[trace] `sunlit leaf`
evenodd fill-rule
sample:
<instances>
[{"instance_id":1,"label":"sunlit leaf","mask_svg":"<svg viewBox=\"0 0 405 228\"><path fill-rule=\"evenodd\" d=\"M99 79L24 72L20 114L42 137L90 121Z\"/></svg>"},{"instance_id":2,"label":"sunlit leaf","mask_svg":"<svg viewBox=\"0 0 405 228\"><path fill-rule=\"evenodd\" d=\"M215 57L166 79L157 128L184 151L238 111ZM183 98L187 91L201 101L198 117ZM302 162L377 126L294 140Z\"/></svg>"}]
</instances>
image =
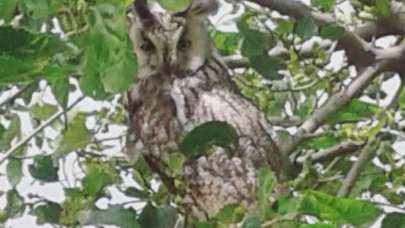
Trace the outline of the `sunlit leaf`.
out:
<instances>
[{"instance_id":1,"label":"sunlit leaf","mask_svg":"<svg viewBox=\"0 0 405 228\"><path fill-rule=\"evenodd\" d=\"M374 114L378 111L378 109L375 105L371 104L355 99L348 104L344 107L339 110L336 114L329 118L329 121L336 123L337 122L358 121L361 120L365 118L368 118Z\"/></svg>"},{"instance_id":2,"label":"sunlit leaf","mask_svg":"<svg viewBox=\"0 0 405 228\"><path fill-rule=\"evenodd\" d=\"M341 224L347 224L358 225L367 224L371 222L378 217L381 212L377 207L372 204L368 202L354 199L334 197L321 192L311 191L307 191L303 196L301 200L299 210L306 214L312 215L322 219L332 220L336 223Z\"/></svg>"},{"instance_id":3,"label":"sunlit leaf","mask_svg":"<svg viewBox=\"0 0 405 228\"><path fill-rule=\"evenodd\" d=\"M190 0L158 0L161 6L170 11L175 12L179 12L184 10L188 8L190 4Z\"/></svg>"},{"instance_id":4,"label":"sunlit leaf","mask_svg":"<svg viewBox=\"0 0 405 228\"><path fill-rule=\"evenodd\" d=\"M332 10L336 3L336 0L311 0L311 3L316 6L326 11L328 11Z\"/></svg>"},{"instance_id":5,"label":"sunlit leaf","mask_svg":"<svg viewBox=\"0 0 405 228\"><path fill-rule=\"evenodd\" d=\"M78 149L85 147L86 145L90 143L92 137L90 132L88 130L85 125L85 116L82 114L78 114L72 121L69 125L67 129L63 134L61 142L60 141L59 146L55 153L55 158L58 158L63 156L69 152Z\"/></svg>"},{"instance_id":6,"label":"sunlit leaf","mask_svg":"<svg viewBox=\"0 0 405 228\"><path fill-rule=\"evenodd\" d=\"M240 36L238 33L224 32L216 32L214 37L214 41L215 45L219 51L221 55L229 55L233 54L237 50L240 38Z\"/></svg>"},{"instance_id":7,"label":"sunlit leaf","mask_svg":"<svg viewBox=\"0 0 405 228\"><path fill-rule=\"evenodd\" d=\"M91 162L87 165L86 170L86 175L83 179L82 182L83 188L85 193L91 196L95 196L102 191L105 186L112 184L116 179L117 181L117 175L115 171L112 166L108 163L101 163Z\"/></svg>"},{"instance_id":8,"label":"sunlit leaf","mask_svg":"<svg viewBox=\"0 0 405 228\"><path fill-rule=\"evenodd\" d=\"M241 205L237 204L227 204L219 211L215 217L220 223L225 224L233 224L241 222L245 214L245 210Z\"/></svg>"},{"instance_id":9,"label":"sunlit leaf","mask_svg":"<svg viewBox=\"0 0 405 228\"><path fill-rule=\"evenodd\" d=\"M270 208L269 207L270 201L269 203L269 198L273 189L274 179L273 174L269 168L267 167L262 167L258 170L257 174L258 178L258 187L257 185L258 190L257 191L260 213L261 218L266 218L266 216Z\"/></svg>"},{"instance_id":10,"label":"sunlit leaf","mask_svg":"<svg viewBox=\"0 0 405 228\"><path fill-rule=\"evenodd\" d=\"M0 1L0 19L5 19L3 20L8 21L12 18L16 5L17 7L17 0L4 0Z\"/></svg>"},{"instance_id":11,"label":"sunlit leaf","mask_svg":"<svg viewBox=\"0 0 405 228\"><path fill-rule=\"evenodd\" d=\"M58 110L57 107L49 104L36 104L32 107L31 108L31 113L32 117L37 119L44 120L48 119L48 118Z\"/></svg>"},{"instance_id":12,"label":"sunlit leaf","mask_svg":"<svg viewBox=\"0 0 405 228\"><path fill-rule=\"evenodd\" d=\"M82 74L80 81L80 86L85 94L99 99L104 98L110 94L126 91L133 80L137 69L137 63L135 58L127 35L124 14L120 13L121 8L111 4L104 3L92 7L92 13L89 20L92 22L90 32L82 37L78 43L80 47L82 47L84 52L81 61L80 67Z\"/></svg>"},{"instance_id":13,"label":"sunlit leaf","mask_svg":"<svg viewBox=\"0 0 405 228\"><path fill-rule=\"evenodd\" d=\"M340 141L337 137L332 134L328 134L317 137L311 139L306 142L305 141L305 146L309 147L313 149L320 149L330 147L336 145Z\"/></svg>"},{"instance_id":14,"label":"sunlit leaf","mask_svg":"<svg viewBox=\"0 0 405 228\"><path fill-rule=\"evenodd\" d=\"M382 16L383 17L389 16L391 12L390 9L390 1L388 0L375 0L376 10L378 16Z\"/></svg>"}]
</instances>

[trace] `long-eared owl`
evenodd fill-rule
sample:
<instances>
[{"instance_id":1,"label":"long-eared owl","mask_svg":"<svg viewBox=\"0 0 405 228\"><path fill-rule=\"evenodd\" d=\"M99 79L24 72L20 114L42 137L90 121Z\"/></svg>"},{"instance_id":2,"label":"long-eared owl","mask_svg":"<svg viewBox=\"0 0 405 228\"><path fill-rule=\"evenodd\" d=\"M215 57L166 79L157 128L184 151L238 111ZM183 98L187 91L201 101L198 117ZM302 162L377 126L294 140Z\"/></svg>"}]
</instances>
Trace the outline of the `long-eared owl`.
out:
<instances>
[{"instance_id":1,"label":"long-eared owl","mask_svg":"<svg viewBox=\"0 0 405 228\"><path fill-rule=\"evenodd\" d=\"M216 0L193 0L187 10L176 13L155 11L146 4L146 0L136 0L132 11L128 17L129 34L139 65L137 80L130 88L127 94L127 108L129 116L129 127L127 141L127 153L129 157L136 157L142 154L152 170L159 175L170 191L176 194L176 187L167 171L161 154L176 151L182 137L196 126L208 121L224 121L235 128L239 137L239 143L231 154L220 147L215 147L212 153L185 161L183 169L183 178L186 188L181 195L183 205L193 216L204 219L214 214L226 204L241 203L248 209L255 208L256 194L256 169L262 165L268 165L274 170L279 172L287 161L280 156L271 156L278 153L270 134L272 130L261 111L238 93L227 68L219 56L210 40L207 24L207 15L218 8Z\"/></svg>"}]
</instances>

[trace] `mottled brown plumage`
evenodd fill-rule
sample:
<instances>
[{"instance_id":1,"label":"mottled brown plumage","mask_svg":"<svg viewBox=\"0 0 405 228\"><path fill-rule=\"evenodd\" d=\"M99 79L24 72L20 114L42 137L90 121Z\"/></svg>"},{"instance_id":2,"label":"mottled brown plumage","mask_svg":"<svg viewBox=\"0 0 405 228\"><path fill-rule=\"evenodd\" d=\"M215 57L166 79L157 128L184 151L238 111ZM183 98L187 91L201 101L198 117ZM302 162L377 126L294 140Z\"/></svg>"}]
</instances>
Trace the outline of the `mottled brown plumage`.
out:
<instances>
[{"instance_id":1,"label":"mottled brown plumage","mask_svg":"<svg viewBox=\"0 0 405 228\"><path fill-rule=\"evenodd\" d=\"M240 95L234 85L225 66L210 42L206 24L206 17L209 12L215 10L216 0L194 0L188 10L175 14L165 12L159 13L149 9L143 0L137 0L136 10L129 17L129 33L138 59L139 69L136 82L128 92L127 108L129 115L129 126L127 144L128 156L134 158L142 154L154 172L158 173L169 190L183 198L182 206L187 209L193 216L205 219L214 214L225 205L231 203L241 203L250 210L254 210L256 198L256 169L262 165L269 165L278 172L287 161L281 159L282 156L271 156L279 153L271 138L271 129L262 112ZM162 158L162 154L176 151L182 136L198 125L211 120L225 121L235 128L239 136L239 145L230 153L219 147L214 148L214 152L209 155L189 160L185 163L183 175L186 187L181 193L177 190Z\"/></svg>"}]
</instances>

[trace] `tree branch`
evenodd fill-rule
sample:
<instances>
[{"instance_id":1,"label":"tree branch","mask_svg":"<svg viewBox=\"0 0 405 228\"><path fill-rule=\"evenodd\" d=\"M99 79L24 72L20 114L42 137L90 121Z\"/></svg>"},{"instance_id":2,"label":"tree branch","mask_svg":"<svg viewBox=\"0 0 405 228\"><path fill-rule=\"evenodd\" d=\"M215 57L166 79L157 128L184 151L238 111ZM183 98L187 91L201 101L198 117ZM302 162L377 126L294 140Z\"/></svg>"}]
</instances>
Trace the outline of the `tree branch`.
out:
<instances>
[{"instance_id":1,"label":"tree branch","mask_svg":"<svg viewBox=\"0 0 405 228\"><path fill-rule=\"evenodd\" d=\"M16 144L13 146L5 153L3 155L0 159L0 164L1 164L16 151L27 143L40 132L44 129L50 125L55 121L65 114L85 98L81 97L74 102L64 110L62 110L56 113L47 120L44 122L31 133L29 134Z\"/></svg>"},{"instance_id":2,"label":"tree branch","mask_svg":"<svg viewBox=\"0 0 405 228\"><path fill-rule=\"evenodd\" d=\"M382 61L366 68L361 74L350 83L348 87L335 94L331 96L323 106L316 110L315 110L313 114L307 118L304 122L298 129L296 133L292 138L291 143L287 144L278 143L281 147L284 154L288 154L292 153L298 144L303 140L305 135L314 131L321 125L332 115L347 104L363 90L376 76L386 68L387 63L386 61Z\"/></svg>"},{"instance_id":3,"label":"tree branch","mask_svg":"<svg viewBox=\"0 0 405 228\"><path fill-rule=\"evenodd\" d=\"M354 163L346 177L342 185L337 194L337 196L341 197L345 197L349 195L355 183L365 164L369 161L371 156L375 151L375 147L373 144L369 143L364 147L359 156L357 161Z\"/></svg>"},{"instance_id":4,"label":"tree branch","mask_svg":"<svg viewBox=\"0 0 405 228\"><path fill-rule=\"evenodd\" d=\"M30 83L24 86L17 92L11 96L7 98L7 99L0 103L0 107L1 107L8 104L13 102L15 99L19 98L21 94L22 94L32 86L32 83Z\"/></svg>"},{"instance_id":5,"label":"tree branch","mask_svg":"<svg viewBox=\"0 0 405 228\"><path fill-rule=\"evenodd\" d=\"M311 161L315 163L318 162L323 162L334 158L339 156L343 156L354 152L360 149L363 145L356 144L352 142L344 142L342 143L337 145L330 148L325 149L310 155L311 159ZM299 163L303 163L304 161L304 157L301 157L297 159L298 164Z\"/></svg>"}]
</instances>

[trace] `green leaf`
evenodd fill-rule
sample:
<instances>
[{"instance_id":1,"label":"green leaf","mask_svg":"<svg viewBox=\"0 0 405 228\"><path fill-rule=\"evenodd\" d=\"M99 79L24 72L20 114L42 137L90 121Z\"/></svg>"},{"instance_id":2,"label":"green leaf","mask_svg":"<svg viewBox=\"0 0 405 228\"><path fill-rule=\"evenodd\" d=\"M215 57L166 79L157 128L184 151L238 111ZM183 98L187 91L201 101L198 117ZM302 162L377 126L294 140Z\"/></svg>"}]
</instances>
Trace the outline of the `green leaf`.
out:
<instances>
[{"instance_id":1,"label":"green leaf","mask_svg":"<svg viewBox=\"0 0 405 228\"><path fill-rule=\"evenodd\" d=\"M10 184L14 187L19 183L22 178L23 175L22 168L23 163L21 159L11 158L9 160L8 158L7 171L7 178Z\"/></svg>"},{"instance_id":2,"label":"green leaf","mask_svg":"<svg viewBox=\"0 0 405 228\"><path fill-rule=\"evenodd\" d=\"M381 228L405 228L405 214L395 212L387 215L383 220L381 226Z\"/></svg>"},{"instance_id":3,"label":"green leaf","mask_svg":"<svg viewBox=\"0 0 405 228\"><path fill-rule=\"evenodd\" d=\"M241 222L244 217L245 213L245 209L239 204L227 204L217 213L216 218L220 223L225 224L233 224Z\"/></svg>"},{"instance_id":4,"label":"green leaf","mask_svg":"<svg viewBox=\"0 0 405 228\"><path fill-rule=\"evenodd\" d=\"M48 33L34 33L22 28L15 28L8 26L0 27L0 52L4 55L8 55L21 60L30 60L33 62L39 62L47 60L52 57L58 52L63 51L66 49L65 43L59 38L55 35L52 35Z\"/></svg>"},{"instance_id":5,"label":"green leaf","mask_svg":"<svg viewBox=\"0 0 405 228\"><path fill-rule=\"evenodd\" d=\"M20 137L21 134L20 129L20 125L21 125L19 117L17 115L13 115L10 121L11 121L7 129L3 127L0 125L1 130L0 132L4 132L0 135L0 147L2 150L6 150L10 148L10 144L13 139L17 137Z\"/></svg>"},{"instance_id":6,"label":"green leaf","mask_svg":"<svg viewBox=\"0 0 405 228\"><path fill-rule=\"evenodd\" d=\"M216 32L214 36L214 42L216 47L219 51L221 55L230 55L236 52L239 43L240 37L239 33L227 32Z\"/></svg>"},{"instance_id":7,"label":"green leaf","mask_svg":"<svg viewBox=\"0 0 405 228\"><path fill-rule=\"evenodd\" d=\"M193 225L193 227L198 228L216 228L215 224L208 222L194 222Z\"/></svg>"},{"instance_id":8,"label":"green leaf","mask_svg":"<svg viewBox=\"0 0 405 228\"><path fill-rule=\"evenodd\" d=\"M184 155L180 153L166 153L163 155L163 159L174 176L182 175L183 165L185 161L186 160Z\"/></svg>"},{"instance_id":9,"label":"green leaf","mask_svg":"<svg viewBox=\"0 0 405 228\"><path fill-rule=\"evenodd\" d=\"M47 201L44 203L42 203L34 208L33 213L37 218L37 222L40 226L41 225L48 223L53 224L59 224L61 214L63 209L62 208L59 204L53 202Z\"/></svg>"},{"instance_id":10,"label":"green leaf","mask_svg":"<svg viewBox=\"0 0 405 228\"><path fill-rule=\"evenodd\" d=\"M121 13L124 9L113 4L102 3L91 7L91 14L89 21L91 22L89 32L81 37L78 44L83 50L83 55L81 61L80 68L82 75L80 78L80 86L82 90L86 95L101 99L106 97L110 94L126 91L131 83L135 78L137 67L137 63L132 50L132 46L127 35L125 20L125 15Z\"/></svg>"},{"instance_id":11,"label":"green leaf","mask_svg":"<svg viewBox=\"0 0 405 228\"><path fill-rule=\"evenodd\" d=\"M162 7L170 11L175 12L180 12L185 10L189 7L190 3L190 0L158 0L158 1Z\"/></svg>"},{"instance_id":12,"label":"green leaf","mask_svg":"<svg viewBox=\"0 0 405 228\"><path fill-rule=\"evenodd\" d=\"M282 196L277 199L273 206L274 211L275 211L279 214L283 215L290 214L296 214L298 211L299 204L299 200L297 197L287 196Z\"/></svg>"},{"instance_id":13,"label":"green leaf","mask_svg":"<svg viewBox=\"0 0 405 228\"><path fill-rule=\"evenodd\" d=\"M55 158L57 158L61 157L74 150L80 149L85 147L85 146L91 142L92 135L86 127L85 124L85 115L83 114L78 114L72 121L69 125L67 129L63 134L62 139L60 143L58 148L55 153Z\"/></svg>"},{"instance_id":14,"label":"green leaf","mask_svg":"<svg viewBox=\"0 0 405 228\"><path fill-rule=\"evenodd\" d=\"M176 209L170 206L158 207L153 206L152 204L148 203L144 208L142 212L139 217L138 221L141 226L141 227L156 228L173 228L175 225L177 221L177 213Z\"/></svg>"},{"instance_id":15,"label":"green leaf","mask_svg":"<svg viewBox=\"0 0 405 228\"><path fill-rule=\"evenodd\" d=\"M292 33L294 29L294 22L292 20L288 19L279 19L278 22L277 27L275 31L279 33L281 35L288 35Z\"/></svg>"},{"instance_id":16,"label":"green leaf","mask_svg":"<svg viewBox=\"0 0 405 228\"><path fill-rule=\"evenodd\" d=\"M265 219L270 208L269 205L269 198L273 190L273 186L274 180L273 174L269 168L267 167L261 167L257 172L258 182L257 189L260 217L264 219Z\"/></svg>"},{"instance_id":17,"label":"green leaf","mask_svg":"<svg viewBox=\"0 0 405 228\"><path fill-rule=\"evenodd\" d=\"M267 54L263 54L263 55L251 57L249 59L251 63L252 68L254 69L265 78L268 79L272 80L281 79L278 73L278 69L279 71L283 66L280 58L268 56Z\"/></svg>"},{"instance_id":18,"label":"green leaf","mask_svg":"<svg viewBox=\"0 0 405 228\"><path fill-rule=\"evenodd\" d=\"M323 25L320 30L320 36L324 38L332 39L337 40L341 39L345 34L345 29L342 27L336 24L325 24L327 25Z\"/></svg>"},{"instance_id":19,"label":"green leaf","mask_svg":"<svg viewBox=\"0 0 405 228\"><path fill-rule=\"evenodd\" d=\"M83 189L73 188L65 188L65 194L66 198L62 205L63 209L60 219L61 224L73 227L75 227L78 225L79 213L88 209L93 208L94 208L94 200L96 200L92 197L88 197L82 190Z\"/></svg>"},{"instance_id":20,"label":"green leaf","mask_svg":"<svg viewBox=\"0 0 405 228\"><path fill-rule=\"evenodd\" d=\"M114 183L118 178L116 172L114 168L111 164L107 163L102 163L90 162L86 167L86 176L82 179L83 191L88 195L93 196L97 196L106 186Z\"/></svg>"},{"instance_id":21,"label":"green leaf","mask_svg":"<svg viewBox=\"0 0 405 228\"><path fill-rule=\"evenodd\" d=\"M58 181L58 168L54 163L52 157L53 156L51 156L38 155L34 157L34 163L30 165L29 166L29 171L32 176L36 179L47 182L51 182Z\"/></svg>"},{"instance_id":22,"label":"green leaf","mask_svg":"<svg viewBox=\"0 0 405 228\"><path fill-rule=\"evenodd\" d=\"M0 57L0 83L6 84L11 83L19 83L27 81L32 81L37 78L39 74L45 66L45 62L33 63L34 62L20 60L10 56L4 55Z\"/></svg>"},{"instance_id":23,"label":"green leaf","mask_svg":"<svg viewBox=\"0 0 405 228\"><path fill-rule=\"evenodd\" d=\"M30 15L34 20L45 19L55 14L58 10L63 4L63 0L20 0L21 4L22 7L26 15Z\"/></svg>"},{"instance_id":24,"label":"green leaf","mask_svg":"<svg viewBox=\"0 0 405 228\"><path fill-rule=\"evenodd\" d=\"M377 15L383 17L389 16L391 12L390 9L390 0L375 0L375 4L376 10Z\"/></svg>"},{"instance_id":25,"label":"green leaf","mask_svg":"<svg viewBox=\"0 0 405 228\"><path fill-rule=\"evenodd\" d=\"M327 11L331 11L335 5L336 4L336 0L311 0L311 3L316 6L322 9L323 10Z\"/></svg>"},{"instance_id":26,"label":"green leaf","mask_svg":"<svg viewBox=\"0 0 405 228\"><path fill-rule=\"evenodd\" d=\"M335 145L341 141L338 138L332 134L327 134L322 136L310 139L310 140L304 143L306 147L308 147L314 149L320 149L330 147Z\"/></svg>"},{"instance_id":27,"label":"green leaf","mask_svg":"<svg viewBox=\"0 0 405 228\"><path fill-rule=\"evenodd\" d=\"M0 19L4 19L7 23L13 17L14 11L17 5L17 0L1 0L0 3Z\"/></svg>"},{"instance_id":28,"label":"green leaf","mask_svg":"<svg viewBox=\"0 0 405 228\"><path fill-rule=\"evenodd\" d=\"M323 224L320 223L316 224L308 224L300 226L299 228L337 228L337 226L330 224Z\"/></svg>"},{"instance_id":29,"label":"green leaf","mask_svg":"<svg viewBox=\"0 0 405 228\"><path fill-rule=\"evenodd\" d=\"M124 228L141 228L141 227L136 220L136 212L132 209L126 209L121 206L113 206L105 210L88 210L80 213L80 217L79 219L82 226L87 225L113 225Z\"/></svg>"},{"instance_id":30,"label":"green leaf","mask_svg":"<svg viewBox=\"0 0 405 228\"><path fill-rule=\"evenodd\" d=\"M129 196L130 197L134 197L138 199L148 199L150 198L150 194L146 191L137 189L138 188L133 187L129 187L124 191L125 195Z\"/></svg>"},{"instance_id":31,"label":"green leaf","mask_svg":"<svg viewBox=\"0 0 405 228\"><path fill-rule=\"evenodd\" d=\"M8 26L0 27L0 83L11 83L29 81L37 79L44 68L55 54L66 50L65 43L60 40L57 36L41 33L32 33L27 30L19 28L18 29Z\"/></svg>"},{"instance_id":32,"label":"green leaf","mask_svg":"<svg viewBox=\"0 0 405 228\"><path fill-rule=\"evenodd\" d=\"M275 45L273 38L270 34L266 33L253 29L251 29L245 20L242 20L237 23L240 32L244 39L243 40L241 48L241 54L246 57L252 57L264 55L269 49Z\"/></svg>"},{"instance_id":33,"label":"green leaf","mask_svg":"<svg viewBox=\"0 0 405 228\"><path fill-rule=\"evenodd\" d=\"M244 222L243 223L242 228L262 228L260 219L254 216L252 216L247 218L246 218Z\"/></svg>"},{"instance_id":34,"label":"green leaf","mask_svg":"<svg viewBox=\"0 0 405 228\"><path fill-rule=\"evenodd\" d=\"M358 121L363 119L368 118L375 114L378 110L378 107L372 104L367 103L359 100L358 99L354 99L348 104L331 117L329 119L332 123L345 122L351 122Z\"/></svg>"},{"instance_id":35,"label":"green leaf","mask_svg":"<svg viewBox=\"0 0 405 228\"><path fill-rule=\"evenodd\" d=\"M7 218L14 218L19 217L23 214L25 206L24 203L23 199L15 189L11 189L13 190L8 191L6 196L6 200L7 204L5 209L4 210L4 217Z\"/></svg>"},{"instance_id":36,"label":"green leaf","mask_svg":"<svg viewBox=\"0 0 405 228\"><path fill-rule=\"evenodd\" d=\"M405 88L404 86L401 90L400 94L398 99L399 107L401 110L405 110Z\"/></svg>"},{"instance_id":37,"label":"green leaf","mask_svg":"<svg viewBox=\"0 0 405 228\"><path fill-rule=\"evenodd\" d=\"M307 16L302 18L297 21L295 29L295 33L299 35L302 39L306 40L310 38L317 33L318 29L318 28L313 18L309 16Z\"/></svg>"},{"instance_id":38,"label":"green leaf","mask_svg":"<svg viewBox=\"0 0 405 228\"><path fill-rule=\"evenodd\" d=\"M32 107L31 108L31 113L32 117L38 119L42 120L46 120L53 114L58 110L57 106L52 105L48 104L36 104Z\"/></svg>"},{"instance_id":39,"label":"green leaf","mask_svg":"<svg viewBox=\"0 0 405 228\"><path fill-rule=\"evenodd\" d=\"M299 207L299 210L304 213L315 216L321 219L326 219L338 224L351 224L356 226L370 223L376 219L381 212L377 207L370 203L365 201L346 198L340 198L332 196L326 194L321 192L311 191L307 191L302 197Z\"/></svg>"},{"instance_id":40,"label":"green leaf","mask_svg":"<svg viewBox=\"0 0 405 228\"><path fill-rule=\"evenodd\" d=\"M55 97L59 104L64 108L66 108L68 99L69 89L69 79L68 72L63 68L57 65L50 65L52 66L47 66L44 70L45 79L49 82L50 86Z\"/></svg>"},{"instance_id":41,"label":"green leaf","mask_svg":"<svg viewBox=\"0 0 405 228\"><path fill-rule=\"evenodd\" d=\"M238 135L236 131L232 126L225 122L219 121L211 121L202 124L196 127L189 133L185 137L179 146L180 151L187 157L191 157L204 154L207 152L210 147L214 145L226 148L229 146L238 144Z\"/></svg>"}]
</instances>

